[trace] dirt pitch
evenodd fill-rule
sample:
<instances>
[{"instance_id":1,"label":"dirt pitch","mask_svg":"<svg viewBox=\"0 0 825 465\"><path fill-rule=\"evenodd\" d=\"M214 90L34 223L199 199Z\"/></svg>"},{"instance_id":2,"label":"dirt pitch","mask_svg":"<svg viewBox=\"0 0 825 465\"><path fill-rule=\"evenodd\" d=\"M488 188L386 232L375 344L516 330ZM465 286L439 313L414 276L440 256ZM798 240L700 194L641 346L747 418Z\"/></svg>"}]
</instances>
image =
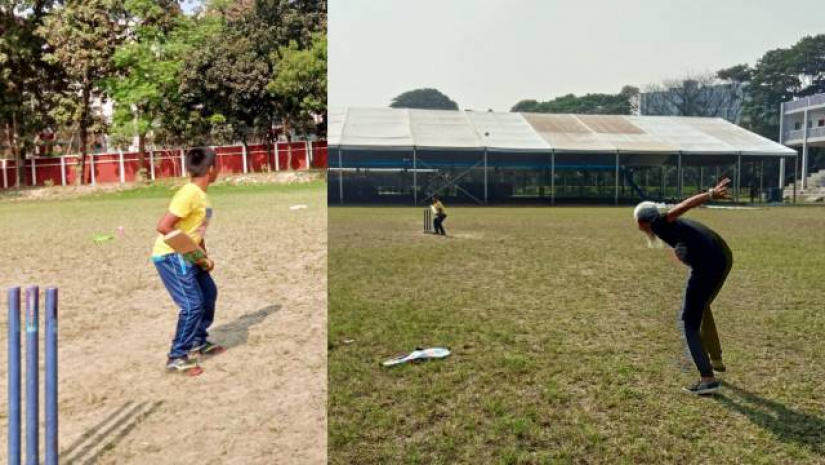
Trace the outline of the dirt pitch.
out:
<instances>
[{"instance_id":1,"label":"dirt pitch","mask_svg":"<svg viewBox=\"0 0 825 465\"><path fill-rule=\"evenodd\" d=\"M163 369L177 314L149 258L156 222L166 206L173 188L160 186L69 200L0 202L2 285L0 335L4 349L0 362L1 397L6 400L7 286L22 284L58 285L60 289L59 396L61 463L220 464L326 463L326 193L323 181L283 185L216 186L210 193L216 213L206 242L216 262L214 276L220 290L212 338L230 348L228 352L203 363L206 372L196 379L166 374ZM100 233L116 235L112 241L96 244L91 237ZM5 434L9 412L3 401L0 425ZM117 228L123 226L124 237L118 237ZM306 208L289 210L300 203ZM6 455L5 439L0 455Z\"/></svg>"}]
</instances>

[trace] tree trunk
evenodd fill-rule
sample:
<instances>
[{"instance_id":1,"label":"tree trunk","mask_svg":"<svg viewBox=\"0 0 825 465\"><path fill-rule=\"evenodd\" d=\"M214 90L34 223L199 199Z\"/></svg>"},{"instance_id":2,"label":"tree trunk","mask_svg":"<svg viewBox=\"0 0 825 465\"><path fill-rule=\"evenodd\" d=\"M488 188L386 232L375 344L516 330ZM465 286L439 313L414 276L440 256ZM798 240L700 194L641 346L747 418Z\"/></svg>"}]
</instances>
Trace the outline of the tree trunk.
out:
<instances>
[{"instance_id":1,"label":"tree trunk","mask_svg":"<svg viewBox=\"0 0 825 465\"><path fill-rule=\"evenodd\" d=\"M15 126L16 120L13 114L12 117L12 121L7 124L7 136L12 157L15 164L15 185L18 190L24 182L24 170L22 156L22 151L16 149L16 130Z\"/></svg>"},{"instance_id":2,"label":"tree trunk","mask_svg":"<svg viewBox=\"0 0 825 465\"><path fill-rule=\"evenodd\" d=\"M147 176L148 170L146 166L145 145L145 134L138 134L138 163L139 169L135 181L141 182L146 180Z\"/></svg>"},{"instance_id":3,"label":"tree trunk","mask_svg":"<svg viewBox=\"0 0 825 465\"><path fill-rule=\"evenodd\" d=\"M246 137L245 135L242 139L242 144L244 148L244 149L243 153L246 154L246 160L247 170L251 172L252 171L249 166L249 162L248 155L249 155L248 142ZM246 174L248 173L244 173L242 174Z\"/></svg>"},{"instance_id":4,"label":"tree trunk","mask_svg":"<svg viewBox=\"0 0 825 465\"><path fill-rule=\"evenodd\" d=\"M80 133L80 146L81 152L80 169L80 173L77 177L77 182L81 185L83 185L85 181L85 163L87 154L88 130L88 118L90 95L90 87L87 81L84 85L82 93L81 113L79 125ZM94 169L93 163L90 167L90 171Z\"/></svg>"},{"instance_id":5,"label":"tree trunk","mask_svg":"<svg viewBox=\"0 0 825 465\"><path fill-rule=\"evenodd\" d=\"M275 145L275 141L272 128L272 124L270 124L270 128L267 134L267 165L269 164L269 160L272 160L273 164L270 167L269 171L274 173L276 164L274 156L277 157L277 153L275 153L274 149Z\"/></svg>"},{"instance_id":6,"label":"tree trunk","mask_svg":"<svg viewBox=\"0 0 825 465\"><path fill-rule=\"evenodd\" d=\"M287 142L287 149L288 155L287 166L287 170L292 170L292 150L290 130L289 121L284 118L283 123L284 131Z\"/></svg>"}]
</instances>

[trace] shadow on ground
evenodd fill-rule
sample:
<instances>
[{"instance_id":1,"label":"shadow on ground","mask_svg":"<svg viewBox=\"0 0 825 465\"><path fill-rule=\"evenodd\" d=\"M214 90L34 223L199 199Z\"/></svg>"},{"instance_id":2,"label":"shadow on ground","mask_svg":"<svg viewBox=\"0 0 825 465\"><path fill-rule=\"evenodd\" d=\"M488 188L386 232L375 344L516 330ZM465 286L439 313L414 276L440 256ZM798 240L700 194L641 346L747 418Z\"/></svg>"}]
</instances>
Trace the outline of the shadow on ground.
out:
<instances>
[{"instance_id":1,"label":"shadow on ground","mask_svg":"<svg viewBox=\"0 0 825 465\"><path fill-rule=\"evenodd\" d=\"M97 463L101 456L113 449L136 427L144 421L162 405L164 401L134 403L130 400L118 408L107 417L82 435L72 444L60 454L61 462L68 464L92 464Z\"/></svg>"},{"instance_id":2,"label":"shadow on ground","mask_svg":"<svg viewBox=\"0 0 825 465\"><path fill-rule=\"evenodd\" d=\"M722 385L736 395L731 397L718 393L713 398L728 409L746 416L750 421L774 434L778 439L784 442L792 442L807 447L818 455L825 456L825 419L809 414L796 411L774 401L760 397L728 382L721 381Z\"/></svg>"},{"instance_id":3,"label":"shadow on ground","mask_svg":"<svg viewBox=\"0 0 825 465\"><path fill-rule=\"evenodd\" d=\"M242 316L234 321L210 329L210 335L224 347L228 349L246 344L249 336L249 329L254 326L263 322L267 317L281 309L281 305L272 305L263 308L255 312L246 314Z\"/></svg>"}]
</instances>

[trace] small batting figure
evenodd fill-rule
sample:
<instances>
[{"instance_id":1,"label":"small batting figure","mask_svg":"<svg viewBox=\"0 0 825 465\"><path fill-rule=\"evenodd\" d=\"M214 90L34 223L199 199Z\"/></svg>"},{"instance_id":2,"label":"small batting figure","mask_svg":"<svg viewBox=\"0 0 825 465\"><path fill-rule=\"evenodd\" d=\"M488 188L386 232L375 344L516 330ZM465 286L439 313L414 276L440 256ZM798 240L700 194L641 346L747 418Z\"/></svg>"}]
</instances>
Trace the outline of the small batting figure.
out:
<instances>
[{"instance_id":1,"label":"small batting figure","mask_svg":"<svg viewBox=\"0 0 825 465\"><path fill-rule=\"evenodd\" d=\"M694 394L710 394L719 389L719 384L714 375L714 371L722 372L726 370L721 357L721 348L710 306L725 282L733 263L732 253L723 239L708 227L694 220L680 218L684 213L712 199L728 197L727 186L731 180L725 179L705 193L693 196L664 213L659 211L657 204L650 202L642 202L634 209L634 217L640 230L646 234L651 244L660 239L673 248L678 259L691 268L685 291L680 317L688 350L701 376L698 382L684 389Z\"/></svg>"},{"instance_id":2,"label":"small batting figure","mask_svg":"<svg viewBox=\"0 0 825 465\"><path fill-rule=\"evenodd\" d=\"M210 273L215 265L207 256L204 238L213 213L207 194L208 186L217 179L219 170L216 164L216 154L211 148L193 148L186 155L187 168L192 180L177 191L171 201L168 209L157 225L158 236L154 246L152 257L160 277L173 300L179 308L178 320L166 367L169 372L183 373L192 376L202 373L200 366L190 356L213 355L223 352L224 348L207 340L208 330L214 319L217 289Z\"/></svg>"},{"instance_id":3,"label":"small batting figure","mask_svg":"<svg viewBox=\"0 0 825 465\"><path fill-rule=\"evenodd\" d=\"M433 220L434 234L446 236L445 230L443 226L443 222L447 216L445 209L443 205L437 196L433 196L431 208L433 212Z\"/></svg>"}]
</instances>

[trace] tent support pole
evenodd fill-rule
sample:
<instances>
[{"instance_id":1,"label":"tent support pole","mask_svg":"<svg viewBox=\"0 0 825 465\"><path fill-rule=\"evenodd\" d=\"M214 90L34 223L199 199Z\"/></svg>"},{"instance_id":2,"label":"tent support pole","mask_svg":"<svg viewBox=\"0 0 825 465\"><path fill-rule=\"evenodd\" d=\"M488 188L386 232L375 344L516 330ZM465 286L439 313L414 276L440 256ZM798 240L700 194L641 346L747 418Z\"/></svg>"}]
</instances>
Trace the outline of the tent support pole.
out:
<instances>
[{"instance_id":1,"label":"tent support pole","mask_svg":"<svg viewBox=\"0 0 825 465\"><path fill-rule=\"evenodd\" d=\"M735 199L738 203L740 198L741 178L741 151L737 156L736 180L736 195Z\"/></svg>"},{"instance_id":2,"label":"tent support pole","mask_svg":"<svg viewBox=\"0 0 825 465\"><path fill-rule=\"evenodd\" d=\"M343 197L343 180L342 157L342 150L339 145L338 153L339 157L339 203L343 205L344 200Z\"/></svg>"},{"instance_id":3,"label":"tent support pole","mask_svg":"<svg viewBox=\"0 0 825 465\"><path fill-rule=\"evenodd\" d=\"M487 147L485 147L484 152L484 201L485 205L488 204L488 156Z\"/></svg>"},{"instance_id":4,"label":"tent support pole","mask_svg":"<svg viewBox=\"0 0 825 465\"><path fill-rule=\"evenodd\" d=\"M760 185L759 189L760 203L762 202L762 195L764 188L764 160L760 160L759 171Z\"/></svg>"},{"instance_id":5,"label":"tent support pole","mask_svg":"<svg viewBox=\"0 0 825 465\"><path fill-rule=\"evenodd\" d=\"M414 206L417 206L418 204L417 200L418 196L417 173L417 149L413 146L413 186L414 202Z\"/></svg>"},{"instance_id":6,"label":"tent support pole","mask_svg":"<svg viewBox=\"0 0 825 465\"><path fill-rule=\"evenodd\" d=\"M667 197L666 192L666 167L663 163L660 168L661 168L661 192L663 202Z\"/></svg>"},{"instance_id":7,"label":"tent support pole","mask_svg":"<svg viewBox=\"0 0 825 465\"><path fill-rule=\"evenodd\" d=\"M803 136L802 156L801 163L801 175L799 181L800 186L803 191L807 189L808 165L808 131L809 115L808 106L811 104L808 97L808 104L804 111Z\"/></svg>"},{"instance_id":8,"label":"tent support pole","mask_svg":"<svg viewBox=\"0 0 825 465\"><path fill-rule=\"evenodd\" d=\"M785 158L781 157L779 161L780 164L779 169L779 188L782 192L782 198L784 198L785 178ZM780 103L780 124L779 143L784 145L784 130L785 114L784 103ZM805 128L806 133L808 128Z\"/></svg>"},{"instance_id":9,"label":"tent support pole","mask_svg":"<svg viewBox=\"0 0 825 465\"><path fill-rule=\"evenodd\" d=\"M619 154L618 149L615 153L615 171L614 202L616 206L618 206L619 200Z\"/></svg>"},{"instance_id":10,"label":"tent support pole","mask_svg":"<svg viewBox=\"0 0 825 465\"><path fill-rule=\"evenodd\" d=\"M683 186L684 182L683 177L682 154L681 150L678 154L677 165L677 198L682 199L683 195Z\"/></svg>"},{"instance_id":11,"label":"tent support pole","mask_svg":"<svg viewBox=\"0 0 825 465\"><path fill-rule=\"evenodd\" d=\"M799 159L798 154L797 154L794 159L794 170L793 193L793 203L796 204L797 202L797 183L799 163Z\"/></svg>"},{"instance_id":12,"label":"tent support pole","mask_svg":"<svg viewBox=\"0 0 825 465\"><path fill-rule=\"evenodd\" d=\"M555 206L555 151L551 149L551 205Z\"/></svg>"}]
</instances>

